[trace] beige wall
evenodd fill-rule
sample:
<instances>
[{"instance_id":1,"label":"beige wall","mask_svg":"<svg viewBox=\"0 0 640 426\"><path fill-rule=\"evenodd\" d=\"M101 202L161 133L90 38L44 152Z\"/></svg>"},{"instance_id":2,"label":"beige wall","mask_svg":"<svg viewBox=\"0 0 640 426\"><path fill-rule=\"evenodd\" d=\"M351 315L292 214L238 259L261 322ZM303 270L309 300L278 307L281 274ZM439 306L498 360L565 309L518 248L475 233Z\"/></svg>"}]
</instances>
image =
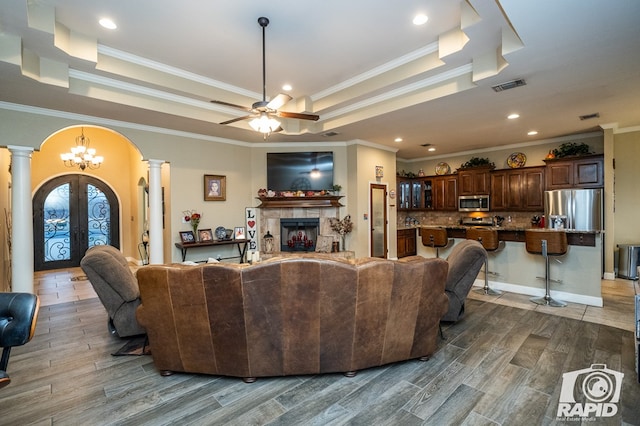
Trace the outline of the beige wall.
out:
<instances>
[{"instance_id":1,"label":"beige wall","mask_svg":"<svg viewBox=\"0 0 640 426\"><path fill-rule=\"evenodd\" d=\"M9 245L10 233L8 229L7 215L10 211L10 176L8 172L10 160L10 155L8 150L0 150L0 240L2 243L0 246L0 292L5 292L10 290L10 281L11 277L10 268L10 260Z\"/></svg>"},{"instance_id":2,"label":"beige wall","mask_svg":"<svg viewBox=\"0 0 640 426\"><path fill-rule=\"evenodd\" d=\"M615 161L614 178L614 220L615 226L613 236L615 244L640 244L640 224L638 220L640 213L640 130L633 132L614 134L614 157Z\"/></svg>"},{"instance_id":3,"label":"beige wall","mask_svg":"<svg viewBox=\"0 0 640 426\"><path fill-rule=\"evenodd\" d=\"M354 232L347 239L347 249L355 251L357 257L370 256L370 185L374 183L387 185L387 193L396 188L396 169L395 152L385 151L363 144L354 144L349 147L348 152L349 212L354 223ZM396 211L395 207L390 207L390 200L387 196L388 234L388 258L397 258ZM377 179L375 175L375 166L383 166L384 177Z\"/></svg>"}]
</instances>

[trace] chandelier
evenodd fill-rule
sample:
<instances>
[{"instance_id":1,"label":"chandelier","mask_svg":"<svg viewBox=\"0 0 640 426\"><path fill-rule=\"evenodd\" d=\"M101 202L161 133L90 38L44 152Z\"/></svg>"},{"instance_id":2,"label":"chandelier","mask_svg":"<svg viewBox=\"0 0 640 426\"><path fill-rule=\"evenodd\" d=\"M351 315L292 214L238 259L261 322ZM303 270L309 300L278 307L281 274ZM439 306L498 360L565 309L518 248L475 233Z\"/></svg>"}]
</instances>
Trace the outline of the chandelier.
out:
<instances>
[{"instance_id":1,"label":"chandelier","mask_svg":"<svg viewBox=\"0 0 640 426\"><path fill-rule=\"evenodd\" d=\"M82 127L81 135L75 138L76 146L70 149L71 152L61 154L60 157L66 167L78 167L82 170L89 169L98 169L104 160L104 156L97 156L95 148L90 148L90 139L84 136L83 128Z\"/></svg>"}]
</instances>

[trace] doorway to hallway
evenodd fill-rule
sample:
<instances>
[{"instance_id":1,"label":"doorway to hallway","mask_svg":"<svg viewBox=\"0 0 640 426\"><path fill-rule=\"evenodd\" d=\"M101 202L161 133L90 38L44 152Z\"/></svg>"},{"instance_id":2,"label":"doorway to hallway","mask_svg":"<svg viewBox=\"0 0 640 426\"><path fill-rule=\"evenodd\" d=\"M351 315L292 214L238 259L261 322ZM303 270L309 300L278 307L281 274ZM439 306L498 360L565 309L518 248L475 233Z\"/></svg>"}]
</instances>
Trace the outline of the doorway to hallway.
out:
<instances>
[{"instance_id":1,"label":"doorway to hallway","mask_svg":"<svg viewBox=\"0 0 640 426\"><path fill-rule=\"evenodd\" d=\"M33 199L34 225L34 267L35 271L63 268L77 267L86 250L92 246L108 244L119 248L119 204L115 193L102 181L91 176L78 174L68 174L49 180L37 191Z\"/></svg>"}]
</instances>

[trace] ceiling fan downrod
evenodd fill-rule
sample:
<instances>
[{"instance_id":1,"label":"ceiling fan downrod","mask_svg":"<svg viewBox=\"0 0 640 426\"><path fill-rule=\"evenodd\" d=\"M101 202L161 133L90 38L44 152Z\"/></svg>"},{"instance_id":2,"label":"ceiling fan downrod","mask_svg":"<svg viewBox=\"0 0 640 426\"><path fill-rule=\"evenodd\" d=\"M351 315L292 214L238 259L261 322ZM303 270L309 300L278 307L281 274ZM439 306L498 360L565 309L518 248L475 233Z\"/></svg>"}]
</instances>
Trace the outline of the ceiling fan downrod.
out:
<instances>
[{"instance_id":1,"label":"ceiling fan downrod","mask_svg":"<svg viewBox=\"0 0 640 426\"><path fill-rule=\"evenodd\" d=\"M259 25L262 27L262 63L263 85L263 102L266 102L266 69L265 36L265 30L269 23L269 19L265 17L259 17L258 20Z\"/></svg>"}]
</instances>

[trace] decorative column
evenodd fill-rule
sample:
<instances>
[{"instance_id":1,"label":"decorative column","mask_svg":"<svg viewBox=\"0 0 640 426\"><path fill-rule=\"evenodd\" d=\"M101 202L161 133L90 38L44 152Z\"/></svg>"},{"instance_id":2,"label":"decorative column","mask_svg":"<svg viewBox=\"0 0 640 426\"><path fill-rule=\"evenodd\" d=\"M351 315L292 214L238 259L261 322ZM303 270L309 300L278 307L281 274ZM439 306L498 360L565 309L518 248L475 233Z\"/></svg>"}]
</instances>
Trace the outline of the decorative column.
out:
<instances>
[{"instance_id":1,"label":"decorative column","mask_svg":"<svg viewBox=\"0 0 640 426\"><path fill-rule=\"evenodd\" d=\"M160 264L164 263L164 259L163 228L162 224L163 222L161 168L164 160L148 160L149 166L149 264Z\"/></svg>"},{"instance_id":2,"label":"decorative column","mask_svg":"<svg viewBox=\"0 0 640 426\"><path fill-rule=\"evenodd\" d=\"M12 291L34 293L34 265L33 226L33 215L31 189L31 159L33 148L16 146L8 146L11 156L11 218L12 224L11 237L12 247L11 251Z\"/></svg>"}]
</instances>

